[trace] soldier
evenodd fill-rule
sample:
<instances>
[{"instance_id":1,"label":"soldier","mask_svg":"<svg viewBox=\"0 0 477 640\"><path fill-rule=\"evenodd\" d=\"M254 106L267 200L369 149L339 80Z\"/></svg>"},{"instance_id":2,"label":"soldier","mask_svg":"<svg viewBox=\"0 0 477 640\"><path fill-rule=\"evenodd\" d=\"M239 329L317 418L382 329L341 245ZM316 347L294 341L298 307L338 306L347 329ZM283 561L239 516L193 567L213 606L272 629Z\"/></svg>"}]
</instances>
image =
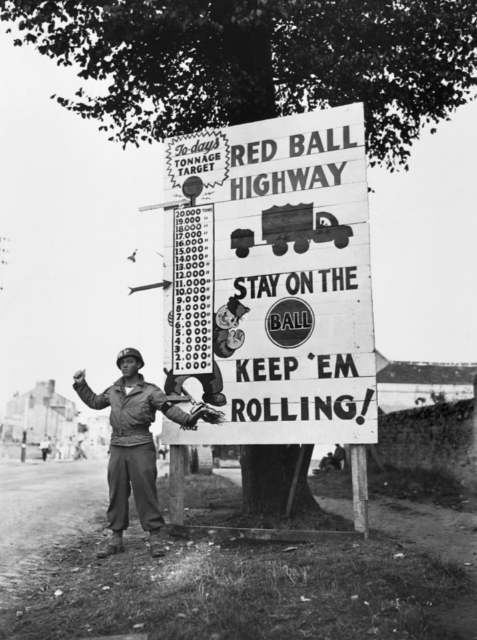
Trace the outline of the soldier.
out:
<instances>
[{"instance_id":1,"label":"soldier","mask_svg":"<svg viewBox=\"0 0 477 640\"><path fill-rule=\"evenodd\" d=\"M109 495L110 501L107 513L109 527L112 531L112 537L106 547L98 552L98 558L104 558L124 551L123 532L129 526L128 501L132 488L141 525L145 531L149 531L152 557L161 557L165 553L159 537L161 527L166 524L159 510L156 485L157 474L155 445L149 427L155 420L155 414L158 409L171 420L183 426L194 427L199 418L208 420L200 411L190 415L168 402L164 392L155 385L145 381L139 370L145 365L139 350L129 348L121 351L116 359L123 376L100 395L96 395L86 383L84 369L74 373L74 388L83 402L90 408L100 410L111 406L110 420L112 431L108 472Z\"/></svg>"}]
</instances>

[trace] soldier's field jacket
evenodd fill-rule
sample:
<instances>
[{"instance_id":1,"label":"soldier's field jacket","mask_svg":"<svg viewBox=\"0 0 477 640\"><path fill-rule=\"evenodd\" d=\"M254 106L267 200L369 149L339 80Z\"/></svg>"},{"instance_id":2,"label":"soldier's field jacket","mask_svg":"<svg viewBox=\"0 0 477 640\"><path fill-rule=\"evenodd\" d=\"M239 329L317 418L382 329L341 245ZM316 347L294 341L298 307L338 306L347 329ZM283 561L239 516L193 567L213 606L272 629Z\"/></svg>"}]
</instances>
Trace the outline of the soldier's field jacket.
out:
<instances>
[{"instance_id":1,"label":"soldier's field jacket","mask_svg":"<svg viewBox=\"0 0 477 640\"><path fill-rule=\"evenodd\" d=\"M149 427L155 420L156 411L160 410L169 419L181 425L185 425L189 415L179 408L169 403L163 391L155 385L144 380L143 376L139 374L139 382L127 395L124 386L124 378L122 377L100 395L95 394L86 382L74 383L73 387L83 402L90 408L100 410L111 406L110 422L112 427L111 445L132 446L152 441L152 435L149 431Z\"/></svg>"}]
</instances>

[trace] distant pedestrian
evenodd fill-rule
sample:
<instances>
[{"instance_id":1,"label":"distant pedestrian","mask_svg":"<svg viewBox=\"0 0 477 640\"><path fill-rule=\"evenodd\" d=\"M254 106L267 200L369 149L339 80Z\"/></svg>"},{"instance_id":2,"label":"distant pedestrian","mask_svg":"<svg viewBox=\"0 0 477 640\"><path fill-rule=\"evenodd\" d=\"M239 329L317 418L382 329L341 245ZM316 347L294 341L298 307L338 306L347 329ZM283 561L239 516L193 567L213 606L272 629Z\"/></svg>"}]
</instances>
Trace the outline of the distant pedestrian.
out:
<instances>
[{"instance_id":1,"label":"distant pedestrian","mask_svg":"<svg viewBox=\"0 0 477 640\"><path fill-rule=\"evenodd\" d=\"M326 456L321 459L319 466L320 470L327 472L330 468L332 465L333 455L330 451Z\"/></svg>"},{"instance_id":2,"label":"distant pedestrian","mask_svg":"<svg viewBox=\"0 0 477 640\"><path fill-rule=\"evenodd\" d=\"M154 384L145 381L139 370L145 365L139 350L128 348L119 353L116 363L123 375L114 384L99 395L95 395L86 382L84 369L75 373L73 387L88 407L99 410L111 407L110 419L112 430L108 468L109 495L108 524L113 533L111 540L97 555L102 558L124 551L122 536L129 523L128 501L132 488L141 525L145 531L149 531L152 557L164 556L164 550L158 536L165 523L159 509L156 485L157 474L156 453L153 437L149 429L158 409L171 420L183 426L194 427L199 419L209 421L208 408L204 407L190 415L168 402L164 392Z\"/></svg>"},{"instance_id":3,"label":"distant pedestrian","mask_svg":"<svg viewBox=\"0 0 477 640\"><path fill-rule=\"evenodd\" d=\"M87 459L87 456L82 446L82 442L78 442L75 447L75 460Z\"/></svg>"},{"instance_id":4,"label":"distant pedestrian","mask_svg":"<svg viewBox=\"0 0 477 640\"><path fill-rule=\"evenodd\" d=\"M344 448L339 444L335 444L335 450L332 457L332 464L336 469L340 470L344 468L346 457L346 452Z\"/></svg>"},{"instance_id":5,"label":"distant pedestrian","mask_svg":"<svg viewBox=\"0 0 477 640\"><path fill-rule=\"evenodd\" d=\"M319 464L317 468L313 469L312 473L317 476L320 472L328 472L332 465L333 454L331 452L327 452L329 453L321 459Z\"/></svg>"},{"instance_id":6,"label":"distant pedestrian","mask_svg":"<svg viewBox=\"0 0 477 640\"><path fill-rule=\"evenodd\" d=\"M41 451L42 455L42 459L45 463L46 462L49 454L51 454L51 449L50 442L48 441L44 441L40 443L39 447Z\"/></svg>"}]
</instances>

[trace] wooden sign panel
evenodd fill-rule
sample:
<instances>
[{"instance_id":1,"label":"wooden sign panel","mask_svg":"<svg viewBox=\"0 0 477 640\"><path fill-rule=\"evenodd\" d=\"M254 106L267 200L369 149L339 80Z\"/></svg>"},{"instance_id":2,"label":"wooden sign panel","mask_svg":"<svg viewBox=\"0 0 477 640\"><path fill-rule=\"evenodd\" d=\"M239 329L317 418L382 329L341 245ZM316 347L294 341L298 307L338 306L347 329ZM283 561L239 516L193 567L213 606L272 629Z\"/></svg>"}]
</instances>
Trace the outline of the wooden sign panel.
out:
<instances>
[{"instance_id":1,"label":"wooden sign panel","mask_svg":"<svg viewBox=\"0 0 477 640\"><path fill-rule=\"evenodd\" d=\"M166 372L165 390L168 395L181 394L184 388L199 402L206 402L225 414L225 423L219 426L200 423L196 430L185 430L164 419L163 438L168 444L200 444L373 443L377 441L376 375L371 285L363 104L352 105L166 140L165 201L191 199L190 206L165 210L165 279L174 282L165 292L164 357Z\"/></svg>"}]
</instances>

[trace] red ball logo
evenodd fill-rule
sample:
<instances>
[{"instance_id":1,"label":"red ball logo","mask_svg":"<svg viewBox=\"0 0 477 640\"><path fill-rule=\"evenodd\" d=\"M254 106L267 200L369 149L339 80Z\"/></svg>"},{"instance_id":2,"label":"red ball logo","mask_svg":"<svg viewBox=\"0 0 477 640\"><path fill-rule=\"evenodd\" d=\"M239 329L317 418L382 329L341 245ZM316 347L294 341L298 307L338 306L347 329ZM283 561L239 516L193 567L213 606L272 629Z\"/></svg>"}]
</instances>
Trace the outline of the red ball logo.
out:
<instances>
[{"instance_id":1,"label":"red ball logo","mask_svg":"<svg viewBox=\"0 0 477 640\"><path fill-rule=\"evenodd\" d=\"M284 348L294 348L299 346L308 340L313 331L315 322L313 311L309 304L298 298L291 297L280 300L273 305L268 312L265 323L267 334L271 341L278 346Z\"/></svg>"}]
</instances>

